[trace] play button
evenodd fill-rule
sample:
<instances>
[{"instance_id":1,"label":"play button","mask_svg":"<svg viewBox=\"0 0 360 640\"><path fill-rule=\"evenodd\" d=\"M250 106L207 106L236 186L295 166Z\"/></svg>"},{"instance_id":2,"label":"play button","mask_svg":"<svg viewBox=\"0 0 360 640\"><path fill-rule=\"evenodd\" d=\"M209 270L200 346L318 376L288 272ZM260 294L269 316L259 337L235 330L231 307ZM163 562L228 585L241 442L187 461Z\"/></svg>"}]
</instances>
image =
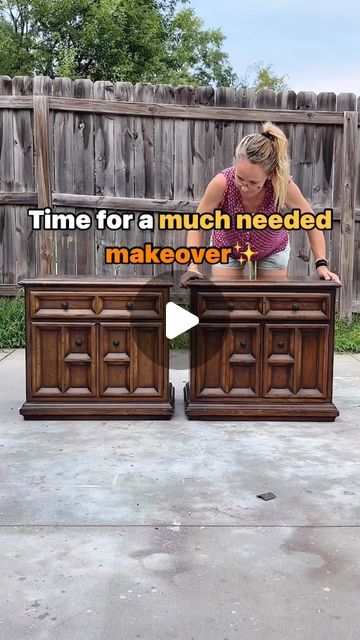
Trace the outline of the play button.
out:
<instances>
[{"instance_id":1,"label":"play button","mask_svg":"<svg viewBox=\"0 0 360 640\"><path fill-rule=\"evenodd\" d=\"M154 340L138 339L137 335L144 335L136 331L137 326L141 326L144 332L146 325L151 333L160 330L160 321L158 317L154 318L154 322L141 323L133 322L134 339L137 347L154 366L163 366L163 351L162 343L163 339L172 340L180 335L178 349L187 352L187 362L183 357L177 358L170 350L171 364L171 370L187 370L191 367L190 358L190 342L192 341L194 351L200 349L197 359L197 363L203 364L213 358L222 348L226 326L224 322L212 324L207 335L205 350L201 346L201 325L204 318L199 319L196 313L201 314L203 310L192 309L193 313L186 310L184 306L191 309L191 289L179 289L179 279L184 272L184 268L172 270L164 268L164 271L160 271L151 278L144 278L144 284L138 288L139 300L134 299L134 308L144 309L144 302L151 292L157 293L163 290L162 282L173 283L169 290L169 300L162 309L160 305L154 312L161 315L161 330L159 336L159 348L153 349ZM223 282L219 280L219 286L212 290L212 294L215 294L217 308L227 310L228 299L224 294ZM179 291L184 294L182 303Z\"/></svg>"},{"instance_id":2,"label":"play button","mask_svg":"<svg viewBox=\"0 0 360 640\"><path fill-rule=\"evenodd\" d=\"M166 336L168 339L172 339L180 335L195 326L199 323L199 317L184 309L178 305L172 302L166 303Z\"/></svg>"}]
</instances>

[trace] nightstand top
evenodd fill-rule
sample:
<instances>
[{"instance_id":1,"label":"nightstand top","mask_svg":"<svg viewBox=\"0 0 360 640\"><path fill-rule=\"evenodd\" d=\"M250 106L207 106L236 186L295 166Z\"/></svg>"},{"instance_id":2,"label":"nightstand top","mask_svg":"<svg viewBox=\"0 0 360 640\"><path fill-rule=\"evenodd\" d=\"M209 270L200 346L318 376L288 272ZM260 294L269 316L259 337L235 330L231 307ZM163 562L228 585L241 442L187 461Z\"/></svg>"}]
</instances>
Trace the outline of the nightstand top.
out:
<instances>
[{"instance_id":1,"label":"nightstand top","mask_svg":"<svg viewBox=\"0 0 360 640\"><path fill-rule=\"evenodd\" d=\"M122 278L111 276L90 276L56 275L51 276L43 276L28 278L24 278L17 283L26 286L30 285L35 286L64 286L69 287L82 285L87 286L99 286L104 287L117 285L120 287L142 287L146 286L151 287L157 287L161 286L170 287L174 286L174 281L162 279L157 279L153 277L134 277Z\"/></svg>"},{"instance_id":2,"label":"nightstand top","mask_svg":"<svg viewBox=\"0 0 360 640\"><path fill-rule=\"evenodd\" d=\"M321 279L316 276L310 276L288 277L284 276L272 280L260 279L219 280L202 280L192 279L187 284L189 288L209 288L214 287L219 290L223 287L227 289L245 290L250 289L284 289L289 287L299 289L323 289L340 288L342 285L334 281L328 281Z\"/></svg>"}]
</instances>

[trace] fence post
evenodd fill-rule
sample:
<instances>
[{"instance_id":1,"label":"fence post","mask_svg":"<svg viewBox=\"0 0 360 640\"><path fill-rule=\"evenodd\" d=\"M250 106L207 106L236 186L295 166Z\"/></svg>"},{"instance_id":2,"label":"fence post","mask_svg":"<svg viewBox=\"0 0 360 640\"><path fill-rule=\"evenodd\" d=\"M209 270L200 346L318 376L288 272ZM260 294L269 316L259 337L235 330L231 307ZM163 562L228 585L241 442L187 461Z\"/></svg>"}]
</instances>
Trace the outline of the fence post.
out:
<instances>
[{"instance_id":1,"label":"fence post","mask_svg":"<svg viewBox=\"0 0 360 640\"><path fill-rule=\"evenodd\" d=\"M352 111L344 111L343 149L342 164L342 184L340 218L340 276L342 284L342 288L340 291L340 317L347 321L351 321L352 317L352 305L353 283L355 228L355 183L357 160L358 112Z\"/></svg>"},{"instance_id":2,"label":"fence post","mask_svg":"<svg viewBox=\"0 0 360 640\"><path fill-rule=\"evenodd\" d=\"M49 134L49 97L44 95L33 96L34 122L35 175L36 183L36 188L38 195L38 208L52 207L51 163L52 156L51 141ZM53 240L53 231L41 229L37 231L38 237L37 275L49 275L55 273L55 260Z\"/></svg>"}]
</instances>

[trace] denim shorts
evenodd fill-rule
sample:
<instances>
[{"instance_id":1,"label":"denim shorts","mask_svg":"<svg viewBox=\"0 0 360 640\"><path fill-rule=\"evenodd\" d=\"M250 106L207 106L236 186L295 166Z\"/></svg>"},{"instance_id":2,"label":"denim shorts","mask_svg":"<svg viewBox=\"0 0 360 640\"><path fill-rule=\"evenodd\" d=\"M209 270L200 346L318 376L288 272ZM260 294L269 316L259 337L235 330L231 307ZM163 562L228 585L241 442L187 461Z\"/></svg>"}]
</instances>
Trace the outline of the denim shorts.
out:
<instances>
[{"instance_id":1,"label":"denim shorts","mask_svg":"<svg viewBox=\"0 0 360 640\"><path fill-rule=\"evenodd\" d=\"M284 250L280 251L258 261L257 262L257 269L271 270L282 269L287 267L290 255L291 247L289 241ZM213 266L233 269L244 268L246 262L244 262L242 266L239 261L230 255L228 263L221 264L219 263Z\"/></svg>"}]
</instances>

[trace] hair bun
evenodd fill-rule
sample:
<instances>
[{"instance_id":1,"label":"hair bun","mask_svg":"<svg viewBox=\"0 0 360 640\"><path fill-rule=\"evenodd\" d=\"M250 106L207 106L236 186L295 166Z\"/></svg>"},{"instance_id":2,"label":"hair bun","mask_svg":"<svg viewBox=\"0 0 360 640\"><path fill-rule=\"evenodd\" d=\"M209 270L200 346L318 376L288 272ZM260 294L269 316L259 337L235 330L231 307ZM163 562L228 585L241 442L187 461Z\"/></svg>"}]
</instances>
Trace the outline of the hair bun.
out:
<instances>
[{"instance_id":1,"label":"hair bun","mask_svg":"<svg viewBox=\"0 0 360 640\"><path fill-rule=\"evenodd\" d=\"M261 132L261 135L267 138L273 142L275 140L275 136L269 132L268 131L266 132Z\"/></svg>"}]
</instances>

